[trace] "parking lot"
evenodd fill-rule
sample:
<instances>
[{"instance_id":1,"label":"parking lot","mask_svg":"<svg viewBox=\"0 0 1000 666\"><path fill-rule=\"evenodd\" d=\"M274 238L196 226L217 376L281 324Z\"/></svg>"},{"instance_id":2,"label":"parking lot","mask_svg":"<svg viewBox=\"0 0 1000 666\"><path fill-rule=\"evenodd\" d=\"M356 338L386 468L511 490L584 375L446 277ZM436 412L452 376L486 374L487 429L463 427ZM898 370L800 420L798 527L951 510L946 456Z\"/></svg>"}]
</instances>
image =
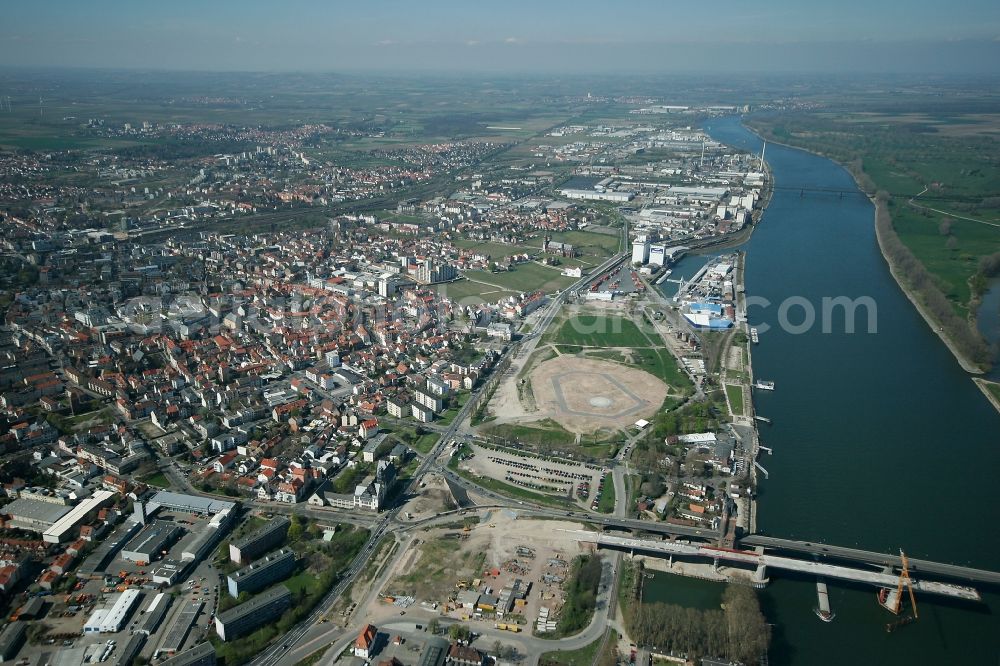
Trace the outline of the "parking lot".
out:
<instances>
[{"instance_id":1,"label":"parking lot","mask_svg":"<svg viewBox=\"0 0 1000 666\"><path fill-rule=\"evenodd\" d=\"M461 467L477 475L485 476L532 491L571 499L584 509L593 506L603 487L602 481L606 473L605 468L579 463L572 463L518 453L504 449L493 449L472 443L473 456L462 461Z\"/></svg>"}]
</instances>

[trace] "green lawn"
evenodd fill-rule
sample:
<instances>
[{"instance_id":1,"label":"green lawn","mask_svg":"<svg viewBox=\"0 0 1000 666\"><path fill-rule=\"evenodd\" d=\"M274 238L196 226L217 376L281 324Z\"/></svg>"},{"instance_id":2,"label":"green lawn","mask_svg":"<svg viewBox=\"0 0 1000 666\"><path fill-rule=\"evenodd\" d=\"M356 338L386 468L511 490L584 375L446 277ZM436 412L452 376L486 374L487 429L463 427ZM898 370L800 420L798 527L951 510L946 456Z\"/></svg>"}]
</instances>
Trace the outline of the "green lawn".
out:
<instances>
[{"instance_id":1,"label":"green lawn","mask_svg":"<svg viewBox=\"0 0 1000 666\"><path fill-rule=\"evenodd\" d=\"M453 301L468 304L472 302L482 302L493 303L508 297L517 295L521 292L501 288L492 285L467 279L437 285L432 288L436 293ZM476 271L471 273L478 273L482 276L487 274ZM479 276L479 279L488 280Z\"/></svg>"},{"instance_id":2,"label":"green lawn","mask_svg":"<svg viewBox=\"0 0 1000 666\"><path fill-rule=\"evenodd\" d=\"M307 571L303 571L285 580L284 584L291 592L296 593L302 591L309 594L319 589L319 579L313 574Z\"/></svg>"},{"instance_id":3,"label":"green lawn","mask_svg":"<svg viewBox=\"0 0 1000 666\"><path fill-rule=\"evenodd\" d=\"M632 350L634 365L658 377L671 386L685 391L691 387L691 380L683 371L678 363L666 349L658 348L637 348Z\"/></svg>"},{"instance_id":4,"label":"green lawn","mask_svg":"<svg viewBox=\"0 0 1000 666\"><path fill-rule=\"evenodd\" d=\"M541 246L541 239L534 239L526 244L505 244L479 241L471 239L456 239L453 244L457 247L465 249L472 249L489 255L493 261L498 261L509 256L526 253L531 254L540 252Z\"/></svg>"},{"instance_id":5,"label":"green lawn","mask_svg":"<svg viewBox=\"0 0 1000 666\"><path fill-rule=\"evenodd\" d=\"M547 505L563 509L579 508L565 496L558 496L511 484L485 476L480 477L463 470L458 470L458 473L470 481L490 491L511 497L524 499L530 502Z\"/></svg>"},{"instance_id":6,"label":"green lawn","mask_svg":"<svg viewBox=\"0 0 1000 666\"><path fill-rule=\"evenodd\" d=\"M161 472L157 472L142 479L142 481L148 485L160 488L169 488L170 484L165 475Z\"/></svg>"},{"instance_id":7,"label":"green lawn","mask_svg":"<svg viewBox=\"0 0 1000 666\"><path fill-rule=\"evenodd\" d=\"M529 425L511 424L498 424L482 430L485 435L494 436L516 441L530 445L537 445L543 443L553 445L570 445L575 442L576 436L553 421L545 419Z\"/></svg>"},{"instance_id":8,"label":"green lawn","mask_svg":"<svg viewBox=\"0 0 1000 666\"><path fill-rule=\"evenodd\" d=\"M538 290L548 293L563 289L573 284L577 279L562 276L560 269L541 265L536 263L518 264L513 271L493 273L484 271L467 271L463 274L469 279L494 285L498 288L520 292L528 292Z\"/></svg>"},{"instance_id":9,"label":"green lawn","mask_svg":"<svg viewBox=\"0 0 1000 666\"><path fill-rule=\"evenodd\" d=\"M963 317L967 315L971 294L969 279L977 272L980 257L1000 251L1000 227L993 227L966 220L953 220L951 227L951 234L947 236L942 235L939 228L943 216L935 213L927 215L896 200L889 206L893 225L902 241L937 280L938 286L954 305L957 313Z\"/></svg>"},{"instance_id":10,"label":"green lawn","mask_svg":"<svg viewBox=\"0 0 1000 666\"><path fill-rule=\"evenodd\" d=\"M610 514L614 512L616 500L616 495L615 486L612 475L608 474L605 478L604 486L601 497L599 501L597 510L601 513Z\"/></svg>"},{"instance_id":11,"label":"green lawn","mask_svg":"<svg viewBox=\"0 0 1000 666\"><path fill-rule=\"evenodd\" d=\"M461 409L468 401L471 394L467 391L455 392L455 402L453 406L441 413L437 420L440 425L450 425Z\"/></svg>"},{"instance_id":12,"label":"green lawn","mask_svg":"<svg viewBox=\"0 0 1000 666\"><path fill-rule=\"evenodd\" d=\"M440 438L439 434L432 432L428 432L416 439L412 444L413 448L422 454L425 455L429 454Z\"/></svg>"},{"instance_id":13,"label":"green lawn","mask_svg":"<svg viewBox=\"0 0 1000 666\"><path fill-rule=\"evenodd\" d=\"M651 344L648 339L631 320L618 316L590 315L577 315L564 320L555 333L555 342L559 344L599 347L647 347Z\"/></svg>"},{"instance_id":14,"label":"green lawn","mask_svg":"<svg viewBox=\"0 0 1000 666\"><path fill-rule=\"evenodd\" d=\"M617 253L621 245L621 235L615 235L581 231L554 232L551 236L553 241L572 244L581 255L593 255L603 257L608 257Z\"/></svg>"},{"instance_id":15,"label":"green lawn","mask_svg":"<svg viewBox=\"0 0 1000 666\"><path fill-rule=\"evenodd\" d=\"M744 415L745 411L744 406L744 392L742 386L730 384L726 384L725 388L733 413L740 416Z\"/></svg>"}]
</instances>

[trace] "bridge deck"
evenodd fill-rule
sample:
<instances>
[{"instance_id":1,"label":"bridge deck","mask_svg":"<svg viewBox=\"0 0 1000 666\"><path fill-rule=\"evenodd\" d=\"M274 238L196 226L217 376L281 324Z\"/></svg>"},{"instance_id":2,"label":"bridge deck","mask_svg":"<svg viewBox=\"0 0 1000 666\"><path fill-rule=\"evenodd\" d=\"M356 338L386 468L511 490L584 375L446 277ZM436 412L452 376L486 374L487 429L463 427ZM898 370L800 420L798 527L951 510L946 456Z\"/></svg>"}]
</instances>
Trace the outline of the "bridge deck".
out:
<instances>
[{"instance_id":1,"label":"bridge deck","mask_svg":"<svg viewBox=\"0 0 1000 666\"><path fill-rule=\"evenodd\" d=\"M894 588L898 582L898 574L862 570L847 566L754 552L672 541L655 541L622 537L595 532L567 529L580 541L665 555L674 555L720 559L756 567L760 565L812 575L870 584L875 586ZM970 587L932 581L912 580L913 588L918 591L974 601L981 600L979 592Z\"/></svg>"},{"instance_id":2,"label":"bridge deck","mask_svg":"<svg viewBox=\"0 0 1000 666\"><path fill-rule=\"evenodd\" d=\"M845 547L797 541L759 535L751 535L740 539L741 544L747 546L757 546L838 558L900 569L902 565L900 556ZM994 584L1000 584L1000 572L996 572L951 564L918 559L907 557L910 573L926 573L975 582Z\"/></svg>"}]
</instances>

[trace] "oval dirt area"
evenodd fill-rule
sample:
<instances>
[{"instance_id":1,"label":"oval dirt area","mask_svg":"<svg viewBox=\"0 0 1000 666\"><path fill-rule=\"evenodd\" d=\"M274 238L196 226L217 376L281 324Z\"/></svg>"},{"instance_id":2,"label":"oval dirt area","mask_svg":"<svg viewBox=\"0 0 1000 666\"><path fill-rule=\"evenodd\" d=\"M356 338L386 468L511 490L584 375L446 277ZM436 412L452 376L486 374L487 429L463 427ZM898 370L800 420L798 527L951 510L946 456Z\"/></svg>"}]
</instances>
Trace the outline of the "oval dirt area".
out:
<instances>
[{"instance_id":1,"label":"oval dirt area","mask_svg":"<svg viewBox=\"0 0 1000 666\"><path fill-rule=\"evenodd\" d=\"M645 371L607 361L564 355L542 363L530 373L531 385L540 417L549 417L573 433L588 434L603 428L613 430L626 427L640 419L650 417L659 407L668 394L668 385Z\"/></svg>"}]
</instances>

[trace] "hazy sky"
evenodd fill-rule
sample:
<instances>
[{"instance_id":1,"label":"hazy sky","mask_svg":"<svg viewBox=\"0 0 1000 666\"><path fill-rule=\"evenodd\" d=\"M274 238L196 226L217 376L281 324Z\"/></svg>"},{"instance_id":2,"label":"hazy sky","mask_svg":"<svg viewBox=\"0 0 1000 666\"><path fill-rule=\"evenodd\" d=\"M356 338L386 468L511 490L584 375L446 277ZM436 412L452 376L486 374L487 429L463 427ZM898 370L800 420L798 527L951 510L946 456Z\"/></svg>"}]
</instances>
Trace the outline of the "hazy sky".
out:
<instances>
[{"instance_id":1,"label":"hazy sky","mask_svg":"<svg viewBox=\"0 0 1000 666\"><path fill-rule=\"evenodd\" d=\"M993 0L750 0L596 2L585 0L565 2L495 0L491 2L385 1L258 1L33 0L4 2L0 24L0 65L112 67L217 70L410 70L579 72L824 71L1000 73L1000 2Z\"/></svg>"}]
</instances>

